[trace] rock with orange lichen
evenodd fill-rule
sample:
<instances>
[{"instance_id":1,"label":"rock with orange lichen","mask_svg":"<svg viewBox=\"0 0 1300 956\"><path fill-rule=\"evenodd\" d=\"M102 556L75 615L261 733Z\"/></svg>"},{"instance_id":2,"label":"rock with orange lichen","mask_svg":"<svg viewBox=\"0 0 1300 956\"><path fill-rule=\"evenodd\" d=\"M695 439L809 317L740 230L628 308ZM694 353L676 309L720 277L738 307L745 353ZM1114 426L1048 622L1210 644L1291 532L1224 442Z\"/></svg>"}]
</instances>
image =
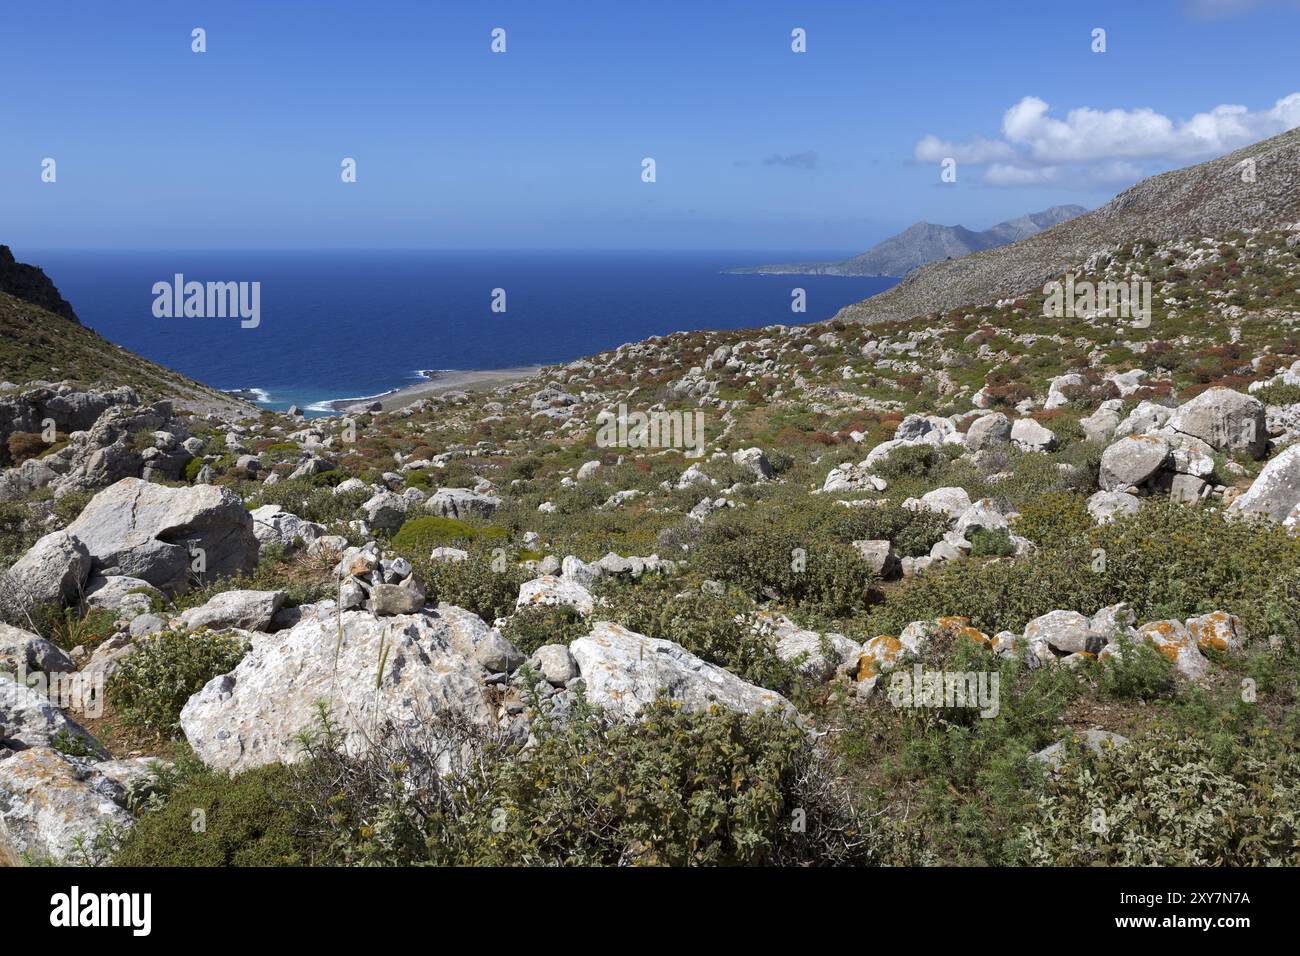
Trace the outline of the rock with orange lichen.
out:
<instances>
[{"instance_id":1,"label":"rock with orange lichen","mask_svg":"<svg viewBox=\"0 0 1300 956\"><path fill-rule=\"evenodd\" d=\"M1205 677L1208 672L1208 664L1186 626L1179 620L1162 620L1145 623L1137 631L1139 639L1148 641L1174 664L1177 672L1190 679L1197 680Z\"/></svg>"},{"instance_id":2,"label":"rock with orange lichen","mask_svg":"<svg viewBox=\"0 0 1300 956\"><path fill-rule=\"evenodd\" d=\"M1187 619L1186 624L1187 629L1197 646L1203 653L1212 650L1222 652L1242 650L1245 643L1239 618L1225 611L1214 611L1207 614Z\"/></svg>"},{"instance_id":3,"label":"rock with orange lichen","mask_svg":"<svg viewBox=\"0 0 1300 956\"><path fill-rule=\"evenodd\" d=\"M909 653L910 649L898 638L891 635L881 635L872 638L863 644L858 660L855 678L856 693L863 698L869 698L876 688L883 674L893 669L902 657Z\"/></svg>"},{"instance_id":4,"label":"rock with orange lichen","mask_svg":"<svg viewBox=\"0 0 1300 956\"><path fill-rule=\"evenodd\" d=\"M0 861L15 865L29 860L59 862L67 859L82 844L89 845L106 825L124 829L133 825L135 819L125 808L128 793L119 781L97 769L95 764L46 747L36 747L0 760Z\"/></svg>"},{"instance_id":5,"label":"rock with orange lichen","mask_svg":"<svg viewBox=\"0 0 1300 956\"><path fill-rule=\"evenodd\" d=\"M965 625L956 628L954 632L954 637L959 640L966 640L981 646L992 647L992 642L988 635L973 626Z\"/></svg>"},{"instance_id":6,"label":"rock with orange lichen","mask_svg":"<svg viewBox=\"0 0 1300 956\"><path fill-rule=\"evenodd\" d=\"M1095 653L1102 646L1102 639L1093 634L1089 618L1075 611L1063 610L1053 610L1030 621L1024 631L1025 643L1030 646L1044 642L1061 655L1091 650Z\"/></svg>"},{"instance_id":7,"label":"rock with orange lichen","mask_svg":"<svg viewBox=\"0 0 1300 956\"><path fill-rule=\"evenodd\" d=\"M1015 656L1017 646L1021 641L1021 636L1013 631L999 631L992 639L991 644L992 649L997 656L1007 658Z\"/></svg>"}]
</instances>

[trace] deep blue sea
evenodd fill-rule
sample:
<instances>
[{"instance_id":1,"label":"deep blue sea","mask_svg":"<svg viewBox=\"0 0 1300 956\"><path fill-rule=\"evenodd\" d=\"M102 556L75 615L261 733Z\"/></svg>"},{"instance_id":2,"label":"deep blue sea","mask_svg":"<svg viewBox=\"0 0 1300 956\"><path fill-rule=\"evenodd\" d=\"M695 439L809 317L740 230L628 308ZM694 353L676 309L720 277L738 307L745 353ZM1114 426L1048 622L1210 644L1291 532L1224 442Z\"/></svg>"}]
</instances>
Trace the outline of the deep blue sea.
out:
<instances>
[{"instance_id":1,"label":"deep blue sea","mask_svg":"<svg viewBox=\"0 0 1300 956\"><path fill-rule=\"evenodd\" d=\"M21 257L44 268L85 324L132 351L221 389L259 389L267 407L317 406L330 400L375 396L420 381L421 370L478 370L566 361L654 335L686 330L742 328L778 323L793 324L829 318L844 305L883 291L898 280L882 278L728 275L721 270L756 263L841 258L852 253L800 250L787 253L579 253L391 252L81 252L33 250ZM155 318L153 284L171 281L178 272L188 281L261 282L259 327L242 329L237 318ZM807 313L791 313L791 289L806 289ZM492 312L492 291L505 289L506 312Z\"/></svg>"}]
</instances>

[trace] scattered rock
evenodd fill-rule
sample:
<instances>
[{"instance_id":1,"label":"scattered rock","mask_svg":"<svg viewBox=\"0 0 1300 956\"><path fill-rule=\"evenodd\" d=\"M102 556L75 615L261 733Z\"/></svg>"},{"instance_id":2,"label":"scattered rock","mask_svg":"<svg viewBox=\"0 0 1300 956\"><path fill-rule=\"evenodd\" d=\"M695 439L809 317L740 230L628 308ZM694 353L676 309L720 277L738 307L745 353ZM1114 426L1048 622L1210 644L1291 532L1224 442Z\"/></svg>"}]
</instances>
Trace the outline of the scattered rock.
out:
<instances>
[{"instance_id":1,"label":"scattered rock","mask_svg":"<svg viewBox=\"0 0 1300 956\"><path fill-rule=\"evenodd\" d=\"M586 687L587 698L608 713L621 718L635 718L642 708L664 695L690 711L702 711L717 706L749 713L773 708L793 718L796 714L793 706L781 695L749 683L721 668L705 662L672 642L646 637L611 622L597 622L590 634L571 643L569 647Z\"/></svg>"}]
</instances>

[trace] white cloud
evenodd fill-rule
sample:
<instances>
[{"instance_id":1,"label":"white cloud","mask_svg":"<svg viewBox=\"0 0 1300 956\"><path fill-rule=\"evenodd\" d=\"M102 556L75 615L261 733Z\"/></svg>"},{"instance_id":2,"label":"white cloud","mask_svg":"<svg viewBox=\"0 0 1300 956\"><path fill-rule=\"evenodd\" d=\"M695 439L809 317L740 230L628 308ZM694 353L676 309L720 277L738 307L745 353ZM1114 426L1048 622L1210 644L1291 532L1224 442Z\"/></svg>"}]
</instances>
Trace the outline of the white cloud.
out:
<instances>
[{"instance_id":1,"label":"white cloud","mask_svg":"<svg viewBox=\"0 0 1300 956\"><path fill-rule=\"evenodd\" d=\"M914 158L920 162L940 162L947 158L954 158L960 163L980 164L1016 158L1015 150L1008 144L1004 142L979 138L968 144L960 144L942 140L932 135L928 135L918 142L914 149Z\"/></svg>"},{"instance_id":2,"label":"white cloud","mask_svg":"<svg viewBox=\"0 0 1300 956\"><path fill-rule=\"evenodd\" d=\"M1135 181L1145 174L1140 162L1200 160L1223 154L1296 127L1300 125L1300 91L1278 100L1271 108L1255 111L1241 105L1224 104L1178 121L1149 108L1099 110L1089 107L1072 108L1062 119L1050 115L1050 104L1035 96L1025 96L1003 114L1001 139L977 138L966 144L945 141L930 133L915 144L913 157L920 162L937 162L950 156L960 163L988 166L984 180L992 185L1025 186L1070 182L1093 187Z\"/></svg>"},{"instance_id":3,"label":"white cloud","mask_svg":"<svg viewBox=\"0 0 1300 956\"><path fill-rule=\"evenodd\" d=\"M1255 112L1241 105L1221 105L1179 123L1149 108L1100 110L1084 107L1070 110L1063 121L1048 115L1049 104L1036 97L1027 96L1005 113L1001 130L1009 142L1027 149L1032 160L1045 163L1084 162L1122 158L1196 159L1221 154L1300 125L1300 92L1279 100L1271 109Z\"/></svg>"},{"instance_id":4,"label":"white cloud","mask_svg":"<svg viewBox=\"0 0 1300 956\"><path fill-rule=\"evenodd\" d=\"M987 185L1005 187L1052 186L1087 189L1094 188L1105 188L1128 185L1143 177L1143 170L1133 163L1118 161L1101 164L1093 167L1061 166L1026 166L1003 163L992 164L984 173L983 180Z\"/></svg>"}]
</instances>

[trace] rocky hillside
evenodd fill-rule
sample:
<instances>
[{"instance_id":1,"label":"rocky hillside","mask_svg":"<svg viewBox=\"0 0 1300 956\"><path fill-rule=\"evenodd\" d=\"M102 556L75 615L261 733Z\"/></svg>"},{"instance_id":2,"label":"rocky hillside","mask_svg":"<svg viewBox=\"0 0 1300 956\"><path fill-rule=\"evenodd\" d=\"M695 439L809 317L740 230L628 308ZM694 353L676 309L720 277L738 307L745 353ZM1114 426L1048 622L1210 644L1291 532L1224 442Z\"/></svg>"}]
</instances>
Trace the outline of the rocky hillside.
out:
<instances>
[{"instance_id":1,"label":"rocky hillside","mask_svg":"<svg viewBox=\"0 0 1300 956\"><path fill-rule=\"evenodd\" d=\"M895 288L840 310L839 320L866 323L906 319L918 315L988 302L1030 291L1096 252L1144 239L1159 242L1202 236L1221 236L1232 230L1283 224L1300 219L1300 132L1299 128L1199 165L1155 176L1132 187L1101 208L1010 245L948 261L936 262L915 271Z\"/></svg>"},{"instance_id":2,"label":"rocky hillside","mask_svg":"<svg viewBox=\"0 0 1300 956\"><path fill-rule=\"evenodd\" d=\"M43 383L50 387L72 391L97 384L109 389L126 385L145 397L164 398L175 402L179 408L200 411L218 411L233 415L255 414L255 407L147 360L104 339L95 332L67 319L14 294L0 291L0 445L15 427L3 406L18 390L18 383Z\"/></svg>"},{"instance_id":3,"label":"rocky hillside","mask_svg":"<svg viewBox=\"0 0 1300 956\"><path fill-rule=\"evenodd\" d=\"M53 283L39 267L17 262L8 246L0 245L0 291L76 323L79 321L71 306L61 295Z\"/></svg>"},{"instance_id":4,"label":"rocky hillside","mask_svg":"<svg viewBox=\"0 0 1300 956\"><path fill-rule=\"evenodd\" d=\"M1062 267L1094 282L1149 277L1156 289L1149 326L1094 314L1051 319L1041 292L893 321L682 333L622 346L483 394L450 393L393 411L309 421L271 413L237 422L216 413L187 415L131 392L22 392L18 413L54 417L65 436L50 444L25 428L0 481L0 661L13 678L0 677L0 855L13 864L53 860L133 865L674 864L1295 865L1300 837L1300 293L1300 222L1095 249ZM616 424L659 413L653 441Z\"/></svg>"},{"instance_id":5,"label":"rocky hillside","mask_svg":"<svg viewBox=\"0 0 1300 956\"><path fill-rule=\"evenodd\" d=\"M732 270L737 273L774 274L810 274L852 276L903 276L922 265L939 260L956 258L1019 240L1087 212L1082 206L1062 205L1000 223L979 233L959 225L946 226L920 222L878 244L863 254L842 261L800 263L752 267Z\"/></svg>"}]
</instances>

